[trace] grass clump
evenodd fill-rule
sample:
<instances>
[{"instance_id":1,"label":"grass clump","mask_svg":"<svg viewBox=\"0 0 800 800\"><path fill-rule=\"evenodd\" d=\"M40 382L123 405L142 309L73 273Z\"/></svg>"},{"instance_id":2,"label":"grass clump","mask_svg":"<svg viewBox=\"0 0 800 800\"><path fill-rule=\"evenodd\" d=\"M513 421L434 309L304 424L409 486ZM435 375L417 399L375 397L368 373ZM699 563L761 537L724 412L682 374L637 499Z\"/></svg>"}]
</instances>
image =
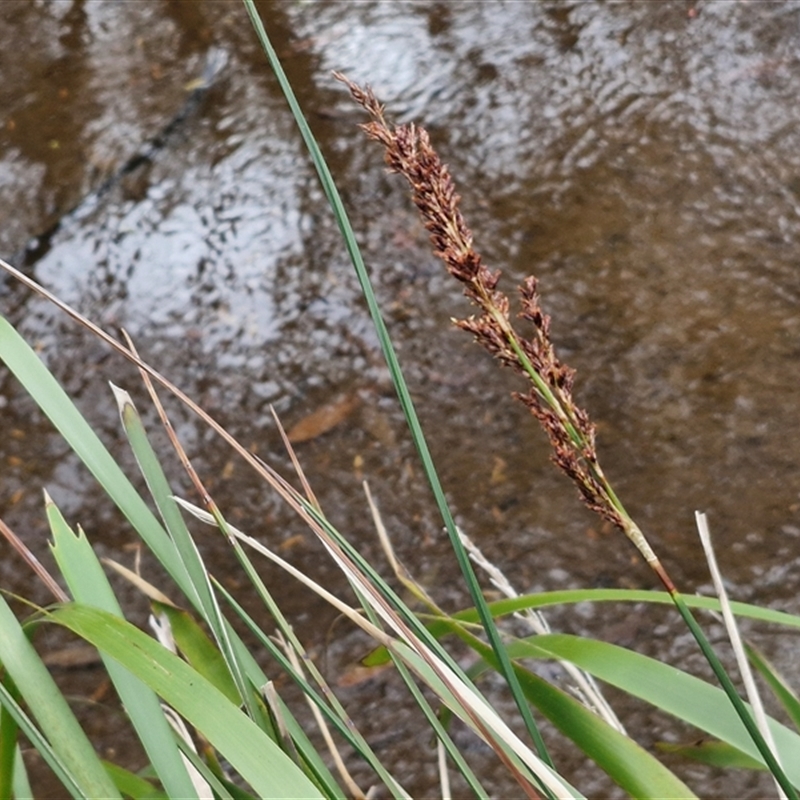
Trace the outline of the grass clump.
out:
<instances>
[{"instance_id":1,"label":"grass clump","mask_svg":"<svg viewBox=\"0 0 800 800\"><path fill-rule=\"evenodd\" d=\"M714 748L684 748L684 754L728 767L768 768L783 796L798 797L800 736L789 727L764 716L760 723L740 698L689 608L731 608L735 613L800 628L799 618L714 598L683 598L600 468L593 422L573 400L574 371L557 358L534 276L520 286L521 316L533 331L526 339L512 323L509 298L498 289L499 274L484 265L459 209L454 183L422 127L389 125L374 94L339 76L371 118L364 131L384 146L389 167L406 178L436 252L478 310L475 316L455 321L500 361L523 376L531 387L516 395L533 413L549 437L554 463L574 482L587 506L623 531L663 583L666 593L587 590L520 596L456 528L336 186L291 89L252 2L244 0L252 22L308 145L365 295L404 412L474 607L448 612L393 561L396 580L412 593L407 602L327 518L284 434L301 490L241 445L207 413L142 358L130 340L117 341L1 259L1 268L55 303L137 367L200 501L175 497L129 394L114 387L121 423L159 515L154 514L35 353L6 320L0 318L0 357L62 434L165 569L173 586L157 588L128 573L151 602L155 639L127 621L85 533L71 527L50 498L45 501L55 560L66 590L36 566L54 594L55 604L20 620L0 596L0 797L30 797L30 782L19 752L22 737L36 748L72 797L368 797L375 791L353 779L341 748L347 744L392 798L410 796L388 764L377 755L307 653L259 572L257 557L270 559L373 639L369 664L392 662L437 741L442 797L451 796L449 772L456 770L474 797L489 798L489 791L449 732L453 714L493 749L522 796L570 798L583 796L557 769L536 719L547 718L632 797L692 797L692 791L653 755L633 741L604 702L594 679L614 684L713 736ZM220 435L301 518L345 576L352 592L345 598L314 582L258 539L232 526L189 461L161 405L155 384L175 395ZM151 764L139 775L99 759L29 641L43 621L62 625L96 646ZM549 604L587 602L673 602L723 685L721 690L684 672L609 643L551 632L537 611ZM265 619L256 619L215 577L186 522L186 515L216 527L238 557L250 592L260 600ZM279 676L294 681L312 708L324 744L318 747L279 692ZM520 717L512 723L480 691L480 677L493 669L505 676ZM538 675L529 663L538 659L563 662L584 691L580 700ZM752 652L752 658L793 720L800 719L798 699L765 659ZM474 667L465 671L442 641L455 635L480 658ZM475 574L473 560L509 598L489 604ZM506 631L501 618L526 611L532 634L515 636ZM246 626L267 658L258 660L244 645L236 626ZM378 532L384 533L376 505L368 498Z\"/></svg>"}]
</instances>

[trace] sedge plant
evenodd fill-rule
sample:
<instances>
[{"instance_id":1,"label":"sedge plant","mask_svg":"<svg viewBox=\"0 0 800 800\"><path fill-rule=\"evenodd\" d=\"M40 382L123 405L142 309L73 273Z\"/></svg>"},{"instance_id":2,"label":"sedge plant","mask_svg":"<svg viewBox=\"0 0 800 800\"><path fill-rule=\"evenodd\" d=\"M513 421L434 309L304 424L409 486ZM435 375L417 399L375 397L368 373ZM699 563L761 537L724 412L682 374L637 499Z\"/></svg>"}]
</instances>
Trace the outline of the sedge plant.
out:
<instances>
[{"instance_id":1,"label":"sedge plant","mask_svg":"<svg viewBox=\"0 0 800 800\"><path fill-rule=\"evenodd\" d=\"M481 315L455 323L475 336L501 363L512 366L529 380L533 387L525 394L517 395L536 416L550 439L554 463L575 482L586 505L623 532L665 587L763 758L787 796L796 797L794 789L685 601L642 532L623 505L601 468L595 446L595 429L587 413L575 404L572 395L574 371L557 359L549 334L550 319L540 307L536 276L530 276L520 288L523 317L533 325L534 336L528 340L518 334L510 322L508 298L496 289L500 274L487 269L473 245L472 234L461 214L453 180L431 145L427 131L413 124L389 127L375 95L337 74L373 120L362 127L368 136L384 144L387 166L407 179L412 188L412 198L431 237L434 251L444 262L449 272L465 286L465 295L479 307ZM540 753L544 752L537 727L520 700L519 687L482 597L476 590L474 577L444 496L410 397L338 192L252 1L244 0L248 13L306 143L348 248L409 426L464 577L503 673Z\"/></svg>"},{"instance_id":2,"label":"sedge plant","mask_svg":"<svg viewBox=\"0 0 800 800\"><path fill-rule=\"evenodd\" d=\"M534 334L527 339L518 333L511 321L507 296L497 289L500 273L489 269L473 246L473 236L460 211L459 200L452 177L431 144L427 130L414 124L392 126L387 123L383 108L369 87L363 89L337 72L336 77L346 84L353 98L372 118L361 127L368 137L383 145L387 167L407 180L412 190L412 199L430 236L435 255L441 259L450 275L464 286L464 294L478 309L479 314L454 321L456 326L472 334L475 340L505 366L510 366L532 384L528 392L514 394L538 420L550 441L553 463L575 483L586 506L623 532L666 589L783 792L795 799L798 795L689 608L639 526L628 513L601 468L596 448L596 430L588 414L575 403L572 391L576 372L557 358L550 336L550 318L541 308L536 276L528 276L519 288L521 304L520 317L530 324Z\"/></svg>"},{"instance_id":3,"label":"sedge plant","mask_svg":"<svg viewBox=\"0 0 800 800\"><path fill-rule=\"evenodd\" d=\"M783 769L743 705L723 670L724 692L681 671L607 643L542 631L520 639L501 632L503 615L581 601L673 602L681 612L712 663L721 670L688 607L719 608L715 598L682 598L599 467L592 421L572 400L573 371L556 359L533 277L522 286L522 316L533 326L533 337L523 339L510 320L508 299L497 290L498 275L484 267L460 212L452 180L420 127L389 127L373 93L348 82L353 97L373 116L365 131L385 146L390 167L408 178L437 252L479 310L479 316L457 322L503 363L512 366L530 382L529 392L520 395L549 435L556 464L576 483L586 504L626 533L665 585L666 593L588 590L520 596L488 604L473 570L469 552L453 521L337 189L252 3L244 3L308 146L356 269L403 407L475 608L448 613L408 576L397 574L423 604L423 612L406 602L325 515L286 439L302 491L250 452L183 392L142 358L130 341L119 342L1 259L1 268L57 305L138 368L195 489L195 502L175 497L128 393L114 388L121 422L158 513L154 515L37 355L5 319L0 318L0 357L54 424L167 572L174 587L157 587L115 565L150 598L157 639L128 623L84 530L73 529L49 497L44 499L56 563L67 592L26 553L26 560L53 592L55 604L20 622L0 596L0 796L30 797L30 784L20 754L20 733L32 743L72 797L364 797L370 793L355 781L339 751L343 742L353 749L393 797L409 797L407 790L371 747L303 647L259 572L258 559L266 557L323 599L375 641L372 661L391 660L440 745L442 772L454 766L475 797L490 796L448 731L447 714L456 715L494 750L525 797L581 797L580 791L557 772L531 709L550 720L632 797L692 797L691 789L621 730L524 665L527 658L567 661L609 684L626 675L624 688L717 737L728 764L769 767L787 797L796 797L800 769L790 759L800 746L800 735L772 719L766 720ZM316 583L258 539L231 525L185 454L156 393L155 384L168 390L220 435L305 522L351 585L349 598ZM99 759L28 639L43 622L60 623L96 646L150 762L147 772L139 775ZM256 618L215 578L184 518L184 512L214 526L229 542L268 622ZM519 736L479 689L479 677L489 668L505 675L532 746ZM277 690L278 675L289 675L312 706L326 745L317 745ZM800 719L800 702L763 656L753 652L752 659L794 719ZM482 660L465 671L440 640L453 633L477 652ZM733 613L800 628L798 617L733 603ZM269 658L267 669L245 647L232 622L244 624ZM25 548L5 525L0 529L25 554Z\"/></svg>"}]
</instances>

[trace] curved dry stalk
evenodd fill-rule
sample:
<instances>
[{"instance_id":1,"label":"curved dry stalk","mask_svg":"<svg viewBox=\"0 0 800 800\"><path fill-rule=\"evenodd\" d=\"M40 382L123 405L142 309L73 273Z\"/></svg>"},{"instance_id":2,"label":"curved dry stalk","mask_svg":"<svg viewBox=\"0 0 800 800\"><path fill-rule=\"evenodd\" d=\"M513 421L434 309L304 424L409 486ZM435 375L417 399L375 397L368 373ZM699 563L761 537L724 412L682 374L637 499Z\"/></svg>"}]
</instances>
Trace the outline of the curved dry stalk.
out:
<instances>
[{"instance_id":1,"label":"curved dry stalk","mask_svg":"<svg viewBox=\"0 0 800 800\"><path fill-rule=\"evenodd\" d=\"M317 706L307 695L305 698L330 755L341 778L354 800L366 800L367 794L360 787L346 766L345 761L332 735L328 724ZM278 645L298 675L305 677L305 672L294 646L278 631L274 636ZM348 717L348 723L352 724Z\"/></svg>"},{"instance_id":2,"label":"curved dry stalk","mask_svg":"<svg viewBox=\"0 0 800 800\"><path fill-rule=\"evenodd\" d=\"M339 567L358 591L361 601L368 603L371 609L400 638L395 638L373 624L360 612L331 593L272 551L261 542L228 524L230 535L270 560L330 604L349 620L403 661L415 673L470 727L488 743L517 779L526 795L532 798L539 796L509 758L506 748L528 767L557 798L572 798L576 796L563 779L552 770L528 748L476 689L465 682L419 638L373 588L369 580L336 544L322 533L317 532ZM199 520L215 527L218 522L213 515L176 495L175 502Z\"/></svg>"},{"instance_id":3,"label":"curved dry stalk","mask_svg":"<svg viewBox=\"0 0 800 800\"><path fill-rule=\"evenodd\" d=\"M38 559L17 535L4 521L0 518L0 533L17 552L53 595L57 602L69 602L69 597Z\"/></svg>"},{"instance_id":4,"label":"curved dry stalk","mask_svg":"<svg viewBox=\"0 0 800 800\"><path fill-rule=\"evenodd\" d=\"M780 757L767 720L765 709L746 654L739 630L717 562L706 514L696 510L695 516L698 532L711 575L714 588L720 603L723 620L745 688L747 697L750 702L759 730L780 764ZM785 800L786 794L776 780L776 787L780 800Z\"/></svg>"}]
</instances>

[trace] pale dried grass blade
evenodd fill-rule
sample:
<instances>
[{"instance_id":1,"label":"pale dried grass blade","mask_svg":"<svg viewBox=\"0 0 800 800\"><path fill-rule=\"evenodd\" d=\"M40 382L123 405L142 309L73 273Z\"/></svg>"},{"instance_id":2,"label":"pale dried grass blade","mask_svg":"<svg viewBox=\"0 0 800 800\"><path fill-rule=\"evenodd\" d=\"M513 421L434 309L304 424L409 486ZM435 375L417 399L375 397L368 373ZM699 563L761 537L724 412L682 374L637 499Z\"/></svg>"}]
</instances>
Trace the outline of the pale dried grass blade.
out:
<instances>
[{"instance_id":1,"label":"pale dried grass blade","mask_svg":"<svg viewBox=\"0 0 800 800\"><path fill-rule=\"evenodd\" d=\"M373 498L367 482L363 481L362 483L372 518L380 543L395 576L406 588L420 600L427 604L432 608L438 610L436 603L419 583L417 583L405 567L398 560L378 507Z\"/></svg>"},{"instance_id":2,"label":"pale dried grass blade","mask_svg":"<svg viewBox=\"0 0 800 800\"><path fill-rule=\"evenodd\" d=\"M341 613L376 639L382 644L386 644L389 637L376 627L367 621L356 609L342 601L288 562L269 549L262 543L233 526L228 524L228 530L234 538L256 551L280 567L335 608ZM213 515L198 507L182 498L175 496L175 501L183 508L199 520L216 528L217 522Z\"/></svg>"},{"instance_id":3,"label":"pale dried grass blade","mask_svg":"<svg viewBox=\"0 0 800 800\"><path fill-rule=\"evenodd\" d=\"M720 602L723 620L730 640L745 688L746 693L752 707L755 719L760 731L780 764L780 757L770 730L760 694L754 679L743 645L737 623L731 609L729 600L711 541L710 531L705 513L696 511L695 514L698 531L717 596ZM779 783L775 781L777 791L780 798L787 798Z\"/></svg>"},{"instance_id":4,"label":"pale dried grass blade","mask_svg":"<svg viewBox=\"0 0 800 800\"><path fill-rule=\"evenodd\" d=\"M278 416L274 406L270 405L270 410L286 450L290 457L293 467L301 482L305 495L312 506L318 510L322 509L302 468L292 443L303 440L292 439L290 433L287 434Z\"/></svg>"},{"instance_id":5,"label":"pale dried grass blade","mask_svg":"<svg viewBox=\"0 0 800 800\"><path fill-rule=\"evenodd\" d=\"M440 782L442 800L452 800L452 796L451 791L448 768L447 769L446 751L444 745L441 740L437 740L437 759Z\"/></svg>"},{"instance_id":6,"label":"pale dried grass blade","mask_svg":"<svg viewBox=\"0 0 800 800\"><path fill-rule=\"evenodd\" d=\"M354 623L397 656L440 696L441 700L496 751L498 755L521 780L525 780L509 759L508 752L512 753L560 799L580 796L559 776L542 762L512 731L489 704L431 651L409 628L375 591L369 581L362 576L351 562L331 542L329 549L334 559L359 591L361 602L367 602L375 613L400 636L400 640L393 638L367 620L359 613L316 583L256 540L229 525L231 535L267 557L332 605ZM213 515L176 496L176 502L200 520L216 526Z\"/></svg>"},{"instance_id":7,"label":"pale dried grass blade","mask_svg":"<svg viewBox=\"0 0 800 800\"><path fill-rule=\"evenodd\" d=\"M299 764L299 759L297 751L288 729L280 700L274 681L269 681L261 688L261 693L264 700L270 711L272 717L277 727L277 731L281 746L284 751L294 762Z\"/></svg>"},{"instance_id":8,"label":"pale dried grass blade","mask_svg":"<svg viewBox=\"0 0 800 800\"><path fill-rule=\"evenodd\" d=\"M307 703L312 713L339 775L350 793L355 800L366 800L366 795L360 788L348 769L332 735L329 727L318 706L306 695ZM305 672L295 650L280 633L276 636L278 643L298 675L305 676Z\"/></svg>"},{"instance_id":9,"label":"pale dried grass blade","mask_svg":"<svg viewBox=\"0 0 800 800\"><path fill-rule=\"evenodd\" d=\"M109 558L102 558L101 561L112 569L129 582L150 600L177 608L178 606L166 595L136 572Z\"/></svg>"},{"instance_id":10,"label":"pale dried grass blade","mask_svg":"<svg viewBox=\"0 0 800 800\"><path fill-rule=\"evenodd\" d=\"M31 551L1 518L0 520L0 532L10 544L30 567L54 596L57 602L69 602L70 598Z\"/></svg>"},{"instance_id":11,"label":"pale dried grass blade","mask_svg":"<svg viewBox=\"0 0 800 800\"><path fill-rule=\"evenodd\" d=\"M587 708L595 713L616 730L626 736L628 735L623 725L601 691L594 677L569 662L557 661L575 683L573 689L576 696ZM458 529L461 540L474 563L486 572L491 582L501 593L510 598L520 597L518 593L507 578L498 567L488 560L478 546L462 531ZM552 632L542 612L529 610L523 613L518 613L514 615L524 621L536 634L544 634Z\"/></svg>"},{"instance_id":12,"label":"pale dried grass blade","mask_svg":"<svg viewBox=\"0 0 800 800\"><path fill-rule=\"evenodd\" d=\"M185 755L181 752L181 757L185 765L191 781L197 793L198 800L214 800L215 796L211 787ZM162 708L168 722L176 733L194 753L198 753L184 720L169 706L162 704Z\"/></svg>"}]
</instances>

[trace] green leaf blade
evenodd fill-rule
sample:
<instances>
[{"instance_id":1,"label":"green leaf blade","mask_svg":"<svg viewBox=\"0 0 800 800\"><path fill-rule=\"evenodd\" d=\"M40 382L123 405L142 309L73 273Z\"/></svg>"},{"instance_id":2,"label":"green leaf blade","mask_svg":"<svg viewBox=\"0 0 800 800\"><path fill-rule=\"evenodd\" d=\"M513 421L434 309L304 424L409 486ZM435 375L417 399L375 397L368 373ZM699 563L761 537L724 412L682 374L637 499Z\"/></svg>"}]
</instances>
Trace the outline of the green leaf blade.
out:
<instances>
[{"instance_id":1,"label":"green leaf blade","mask_svg":"<svg viewBox=\"0 0 800 800\"><path fill-rule=\"evenodd\" d=\"M69 604L55 609L50 615L55 621L67 627L122 664L145 683L206 737L260 797L304 800L323 797L319 791L300 770L255 723L194 669L137 628L113 615L95 608L76 604Z\"/></svg>"},{"instance_id":2,"label":"green leaf blade","mask_svg":"<svg viewBox=\"0 0 800 800\"><path fill-rule=\"evenodd\" d=\"M101 653L107 672L157 775L171 797L191 798L198 796L180 753L171 728L165 717L157 695L117 662ZM52 552L73 596L77 601L95 606L122 618L122 611L100 564L83 531L75 535L53 502L47 498L46 511L53 536Z\"/></svg>"},{"instance_id":3,"label":"green leaf blade","mask_svg":"<svg viewBox=\"0 0 800 800\"><path fill-rule=\"evenodd\" d=\"M4 598L0 594L0 662L12 679L54 752L75 784L86 797L116 798L120 797L104 769L95 751L47 669L29 641L22 628Z\"/></svg>"},{"instance_id":4,"label":"green leaf blade","mask_svg":"<svg viewBox=\"0 0 800 800\"><path fill-rule=\"evenodd\" d=\"M514 643L510 648L515 657L544 657L570 661L596 677L679 718L740 750L761 763L763 759L726 696L721 690L674 667L612 644L565 634L549 634ZM768 720L787 776L794 786L800 785L800 761L796 756L800 751L800 736L773 719Z\"/></svg>"}]
</instances>

